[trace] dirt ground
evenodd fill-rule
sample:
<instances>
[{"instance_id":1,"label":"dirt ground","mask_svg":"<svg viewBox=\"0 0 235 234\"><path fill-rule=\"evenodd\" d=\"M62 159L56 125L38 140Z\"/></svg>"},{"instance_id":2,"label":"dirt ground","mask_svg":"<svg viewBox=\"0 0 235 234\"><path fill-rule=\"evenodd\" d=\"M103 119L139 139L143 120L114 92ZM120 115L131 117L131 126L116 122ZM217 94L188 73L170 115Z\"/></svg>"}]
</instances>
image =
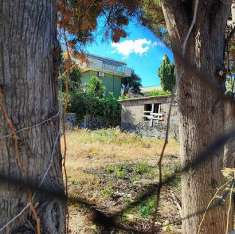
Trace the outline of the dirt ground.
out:
<instances>
[{"instance_id":1,"label":"dirt ground","mask_svg":"<svg viewBox=\"0 0 235 234\"><path fill-rule=\"evenodd\" d=\"M69 224L70 233L168 233L180 233L180 207L181 203L180 198L180 178L177 178L169 184L162 187L158 211L155 210L158 200L155 194L159 179L157 164L164 140L149 138L142 138L133 134L124 133L117 129L96 130L98 131L78 130L72 131L67 133L67 158L68 187L70 195L78 198L86 203L90 204L90 206L79 204L70 204L69 209ZM179 146L176 141L170 140L166 150L163 162L163 175L168 177L179 165L178 151ZM115 224L115 228L108 225L110 219ZM106 218L100 223L98 222L103 219L100 214ZM147 197L143 195L149 193Z\"/></svg>"}]
</instances>

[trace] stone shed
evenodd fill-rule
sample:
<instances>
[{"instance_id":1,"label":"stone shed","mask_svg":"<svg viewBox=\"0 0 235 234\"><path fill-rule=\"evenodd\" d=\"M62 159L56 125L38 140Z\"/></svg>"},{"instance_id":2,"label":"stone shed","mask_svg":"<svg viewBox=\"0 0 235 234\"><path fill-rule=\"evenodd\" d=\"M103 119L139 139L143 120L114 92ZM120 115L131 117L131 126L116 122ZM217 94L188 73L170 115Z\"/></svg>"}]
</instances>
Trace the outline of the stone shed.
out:
<instances>
[{"instance_id":1,"label":"stone shed","mask_svg":"<svg viewBox=\"0 0 235 234\"><path fill-rule=\"evenodd\" d=\"M171 112L169 133L170 137L178 138L179 127L178 126L178 108L177 103L174 99L173 102L171 96L159 96L157 97L141 97L128 99L120 101L122 107L121 120L121 128L128 131L132 131L136 132L141 135L146 136L150 136L154 137L163 138L165 135L167 127L167 119L169 111L171 105Z\"/></svg>"}]
</instances>

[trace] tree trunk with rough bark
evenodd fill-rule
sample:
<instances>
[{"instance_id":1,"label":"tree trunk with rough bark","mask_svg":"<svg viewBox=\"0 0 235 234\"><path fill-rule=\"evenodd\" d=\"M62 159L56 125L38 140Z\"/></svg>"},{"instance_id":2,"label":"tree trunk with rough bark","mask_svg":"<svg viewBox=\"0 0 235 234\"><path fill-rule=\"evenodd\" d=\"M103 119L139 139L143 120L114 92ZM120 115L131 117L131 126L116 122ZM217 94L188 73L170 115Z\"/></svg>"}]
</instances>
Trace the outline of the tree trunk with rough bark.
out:
<instances>
[{"instance_id":1,"label":"tree trunk with rough bark","mask_svg":"<svg viewBox=\"0 0 235 234\"><path fill-rule=\"evenodd\" d=\"M223 100L220 99L219 93L211 88L184 65L179 55L175 50L175 58L177 74L177 89L180 118L180 137L182 164L183 166L197 159L200 153L204 151L215 139L223 134L224 130L224 111ZM230 6L226 0L226 4L219 0L213 0L203 1L199 0L198 10L195 24L187 44L185 56L186 61L198 69L199 72L204 72L208 74L208 78L219 86L223 91L224 82L220 80L218 73L223 67L225 31L226 22L230 11ZM223 168L223 149L220 149L205 162L196 168L192 168L182 176L182 197L183 233L188 234L197 234L204 208L205 209L219 186L223 183L223 178L221 172ZM162 0L162 7L173 47L178 49L178 53L182 51L182 47L193 18L194 6L196 1L188 1ZM200 233L209 234L224 234L226 229L226 205L222 206L218 206L208 211L202 224Z\"/></svg>"},{"instance_id":2,"label":"tree trunk with rough bark","mask_svg":"<svg viewBox=\"0 0 235 234\"><path fill-rule=\"evenodd\" d=\"M20 183L12 185L12 181L19 180L53 192L64 193L63 178L61 164L59 122L57 93L58 45L56 27L56 8L54 0L2 0L0 4L0 86L1 90L0 101L0 178L11 178L0 185L0 227L1 233L35 233L36 224L32 209L27 207L16 220L3 229L4 225L19 213L30 200L31 194L33 194L33 201L40 223L41 233L64 233L65 211L64 203L52 197L45 196L45 194L24 189ZM26 128L21 131L6 138L2 137L22 128ZM30 125L35 127L27 129ZM42 124L33 126L38 123Z\"/></svg>"}]
</instances>

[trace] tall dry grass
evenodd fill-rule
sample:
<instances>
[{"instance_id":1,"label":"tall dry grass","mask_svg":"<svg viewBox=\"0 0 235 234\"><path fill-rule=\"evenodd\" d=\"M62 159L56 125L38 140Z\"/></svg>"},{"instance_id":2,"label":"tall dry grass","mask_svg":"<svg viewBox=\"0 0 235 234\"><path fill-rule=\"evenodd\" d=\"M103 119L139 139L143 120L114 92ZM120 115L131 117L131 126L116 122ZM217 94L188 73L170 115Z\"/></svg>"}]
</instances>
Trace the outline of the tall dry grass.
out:
<instances>
[{"instance_id":1,"label":"tall dry grass","mask_svg":"<svg viewBox=\"0 0 235 234\"><path fill-rule=\"evenodd\" d=\"M128 161L136 161L156 159L159 155L161 151L164 140L153 138L143 138L135 134L131 133L123 132L118 129L104 129L91 131L91 130L80 129L76 130L67 132L67 145L68 153L67 167L69 175L76 174L76 170L83 169L102 167L106 165L116 163ZM173 139L169 141L166 150L166 155L177 155L179 150L179 144ZM62 148L63 146L63 140L62 142Z\"/></svg>"}]
</instances>

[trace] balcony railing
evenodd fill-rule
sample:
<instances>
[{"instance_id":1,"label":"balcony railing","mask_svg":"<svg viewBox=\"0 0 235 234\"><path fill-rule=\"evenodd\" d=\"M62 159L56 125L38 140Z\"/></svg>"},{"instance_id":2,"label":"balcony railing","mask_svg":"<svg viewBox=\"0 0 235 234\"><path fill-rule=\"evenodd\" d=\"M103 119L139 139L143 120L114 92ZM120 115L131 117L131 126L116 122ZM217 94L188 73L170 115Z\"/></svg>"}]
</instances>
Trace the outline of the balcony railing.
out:
<instances>
[{"instance_id":1,"label":"balcony railing","mask_svg":"<svg viewBox=\"0 0 235 234\"><path fill-rule=\"evenodd\" d=\"M80 67L85 70L86 70L90 69L99 71L104 72L111 73L115 75L127 76L131 76L132 70L126 66L125 65L121 65L121 66L104 63L103 61L97 60L92 60L88 59L90 60L86 63L80 64Z\"/></svg>"}]
</instances>

